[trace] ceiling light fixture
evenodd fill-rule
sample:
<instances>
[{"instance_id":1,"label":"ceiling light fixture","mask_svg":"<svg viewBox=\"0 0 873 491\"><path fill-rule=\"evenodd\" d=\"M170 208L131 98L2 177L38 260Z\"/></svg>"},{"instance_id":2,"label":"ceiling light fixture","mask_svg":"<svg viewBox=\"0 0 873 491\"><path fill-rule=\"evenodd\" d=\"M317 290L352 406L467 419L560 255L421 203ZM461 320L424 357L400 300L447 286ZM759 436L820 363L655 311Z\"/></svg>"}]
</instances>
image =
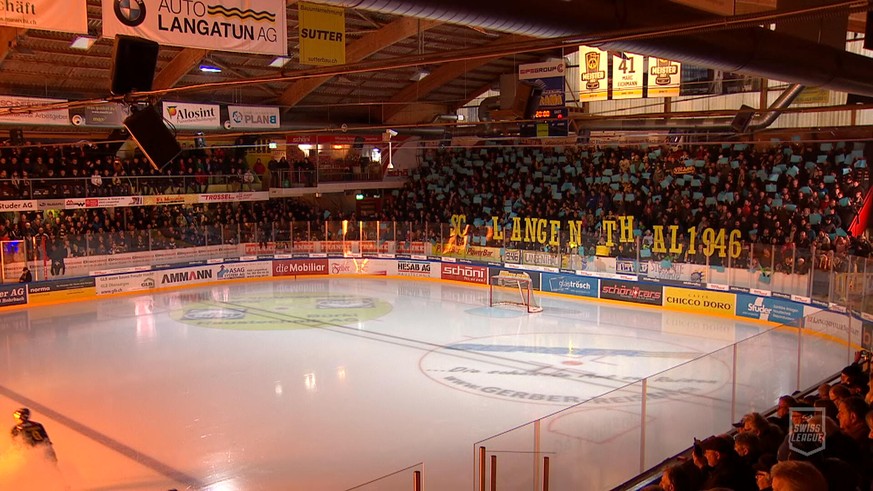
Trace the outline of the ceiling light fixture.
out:
<instances>
[{"instance_id":1,"label":"ceiling light fixture","mask_svg":"<svg viewBox=\"0 0 873 491\"><path fill-rule=\"evenodd\" d=\"M410 80L415 82L419 82L431 74L430 73L427 69L419 68L421 69L417 69L415 73L410 77Z\"/></svg>"},{"instance_id":2,"label":"ceiling light fixture","mask_svg":"<svg viewBox=\"0 0 873 491\"><path fill-rule=\"evenodd\" d=\"M199 68L201 72L210 73L221 73L222 69L219 67L212 65L204 64L200 64Z\"/></svg>"},{"instance_id":3,"label":"ceiling light fixture","mask_svg":"<svg viewBox=\"0 0 873 491\"><path fill-rule=\"evenodd\" d=\"M70 46L71 48L81 50L86 50L90 49L97 40L97 38L88 36L77 36L73 41Z\"/></svg>"},{"instance_id":4,"label":"ceiling light fixture","mask_svg":"<svg viewBox=\"0 0 873 491\"><path fill-rule=\"evenodd\" d=\"M270 67L279 68L281 68L285 66L291 59L292 58L281 56L279 56L274 59L269 64Z\"/></svg>"}]
</instances>

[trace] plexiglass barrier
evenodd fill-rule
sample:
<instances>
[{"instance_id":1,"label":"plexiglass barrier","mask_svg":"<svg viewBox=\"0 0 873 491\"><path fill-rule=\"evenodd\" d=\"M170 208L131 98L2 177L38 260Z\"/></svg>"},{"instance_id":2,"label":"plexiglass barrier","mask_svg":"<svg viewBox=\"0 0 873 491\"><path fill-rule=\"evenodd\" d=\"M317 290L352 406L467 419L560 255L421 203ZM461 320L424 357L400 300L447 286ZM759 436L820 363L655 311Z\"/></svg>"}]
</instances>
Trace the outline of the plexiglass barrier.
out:
<instances>
[{"instance_id":1,"label":"plexiglass barrier","mask_svg":"<svg viewBox=\"0 0 873 491\"><path fill-rule=\"evenodd\" d=\"M209 225L186 223L143 231L122 229L107 233L69 234L53 241L38 233L0 244L4 282L16 282L24 264L30 265L36 280L83 276L108 269L163 265L189 261L259 255L316 253L336 255L401 254L448 257L577 272L584 275L615 275L641 280L676 282L689 286L734 287L793 295L801 302L816 300L835 307L801 319L797 325L779 326L625 386L621 386L581 404L475 444L475 484L498 479L500 489L539 489L546 477L555 489L605 489L617 485L688 447L695 438L722 432L745 413L772 408L779 396L813 385L841 370L859 348L865 331L858 317L837 311L842 307L860 314L872 312L868 292L873 292L873 262L838 252L770 245L735 243L721 253L686 247L679 253L658 252L645 232L624 243L609 245L603 234L581 233L572 242L566 233L555 234L557 245L516 241L508 230L500 238L481 225L458 232L457 224L325 221L321 222L232 223ZM397 486L383 489L407 489L408 478L397 477ZM393 474L372 485L395 486ZM484 468L479 453L482 446L486 449ZM694 414L696 418L684 420L682 414ZM627 448L640 449L628 456Z\"/></svg>"},{"instance_id":2,"label":"plexiglass barrier","mask_svg":"<svg viewBox=\"0 0 873 491\"><path fill-rule=\"evenodd\" d=\"M424 488L424 463L418 463L408 467L348 489L345 491L422 491Z\"/></svg>"},{"instance_id":3,"label":"plexiglass barrier","mask_svg":"<svg viewBox=\"0 0 873 491\"><path fill-rule=\"evenodd\" d=\"M474 444L476 489L491 489L491 483L496 481L500 490L540 490L546 477L553 489L611 489L690 447L694 439L722 433L746 413L765 411L773 407L780 396L813 386L831 377L853 359L854 351L861 347L850 339L861 334L860 324L845 314L821 311L793 324L775 327L641 380L610 391L577 405ZM543 463L545 455L549 457L548 477ZM639 455L629 454L627 449L639 449Z\"/></svg>"}]
</instances>

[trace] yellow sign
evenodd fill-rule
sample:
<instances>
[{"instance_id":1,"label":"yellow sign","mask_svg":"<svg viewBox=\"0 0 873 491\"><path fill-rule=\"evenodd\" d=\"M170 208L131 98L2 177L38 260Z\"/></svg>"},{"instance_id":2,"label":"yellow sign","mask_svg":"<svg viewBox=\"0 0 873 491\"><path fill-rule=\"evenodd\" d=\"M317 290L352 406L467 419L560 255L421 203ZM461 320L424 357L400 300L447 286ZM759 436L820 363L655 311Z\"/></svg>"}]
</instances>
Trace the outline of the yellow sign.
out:
<instances>
[{"instance_id":1,"label":"yellow sign","mask_svg":"<svg viewBox=\"0 0 873 491\"><path fill-rule=\"evenodd\" d=\"M735 315L736 300L736 296L730 293L669 287L664 287L664 295L663 306L670 307L680 310L710 314L722 314Z\"/></svg>"},{"instance_id":2,"label":"yellow sign","mask_svg":"<svg viewBox=\"0 0 873 491\"><path fill-rule=\"evenodd\" d=\"M620 99L643 98L643 75L645 72L643 56L629 53L622 53L612 57L612 82L613 88L612 99L616 100Z\"/></svg>"},{"instance_id":3,"label":"yellow sign","mask_svg":"<svg viewBox=\"0 0 873 491\"><path fill-rule=\"evenodd\" d=\"M299 2L298 14L299 18L298 27L300 43L299 54L301 64L327 66L346 64L345 47L345 26L344 9L325 5L303 2Z\"/></svg>"},{"instance_id":4,"label":"yellow sign","mask_svg":"<svg viewBox=\"0 0 873 491\"><path fill-rule=\"evenodd\" d=\"M648 78L648 97L678 97L680 94L681 70L681 64L670 60L653 57L649 57L648 62L649 73Z\"/></svg>"},{"instance_id":5,"label":"yellow sign","mask_svg":"<svg viewBox=\"0 0 873 491\"><path fill-rule=\"evenodd\" d=\"M581 82L578 100L582 102L602 100L606 100L608 96L608 74L607 69L608 63L607 52L596 48L585 46L579 46L579 60L581 76Z\"/></svg>"},{"instance_id":6,"label":"yellow sign","mask_svg":"<svg viewBox=\"0 0 873 491\"><path fill-rule=\"evenodd\" d=\"M690 227L680 233L679 225L652 225L653 237L651 252L662 254L681 254L687 251L696 251L698 242L703 245L702 253L707 257L713 256L739 258L743 247L740 230L733 230L708 228L701 230L696 227ZM564 222L534 217L513 217L509 240L515 242L536 243L553 246L561 246L560 235ZM610 248L619 243L634 243L634 216L618 216L613 220L602 220L601 231L605 239L603 246ZM466 215L453 215L450 220L451 235L462 240L469 232ZM569 230L569 245L573 247L582 244L584 223L580 220L566 222ZM489 226L489 240L502 241L507 237L499 216L493 216ZM678 240L683 233L688 239L687 245Z\"/></svg>"}]
</instances>

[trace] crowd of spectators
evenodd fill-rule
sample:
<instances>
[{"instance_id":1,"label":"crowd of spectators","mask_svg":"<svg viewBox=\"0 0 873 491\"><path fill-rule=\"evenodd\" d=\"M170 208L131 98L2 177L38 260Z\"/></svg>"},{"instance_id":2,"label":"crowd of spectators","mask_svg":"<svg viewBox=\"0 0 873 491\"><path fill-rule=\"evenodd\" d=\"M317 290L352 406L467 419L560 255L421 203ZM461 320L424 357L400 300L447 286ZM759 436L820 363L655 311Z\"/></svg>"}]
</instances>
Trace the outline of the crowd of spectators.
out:
<instances>
[{"instance_id":1,"label":"crowd of spectators","mask_svg":"<svg viewBox=\"0 0 873 491\"><path fill-rule=\"evenodd\" d=\"M285 226L292 221L357 220L408 221L416 223L447 224L453 214L464 214L474 226L470 234L481 235L473 244L528 247L542 244L499 244L485 240L492 215L500 216L504 227L511 228L511 217L533 217L580 222L592 249L603 242L601 219L632 214L639 233L639 244L622 244L612 255L634 256L633 247L652 248L652 225L678 225L680 245L689 243L684 231L692 227L740 230L742 242L761 248L764 256L736 265L753 267L752 261L771 264L775 272L807 272L815 260L817 269L844 268L847 255L869 256L873 247L863 236L853 237L848 231L866 196L868 173L862 143L812 145L787 143L752 148L743 144L702 146L691 148L650 147L534 147L497 144L469 149L429 149L402 189L387 192L379 214L357 217L353 211L334 208L326 211L313 203L287 199L212 208L194 205L169 207L63 210L50 217L30 212L0 224L0 238L39 238L46 251L68 241L69 254L95 254L242 241L286 240L292 237ZM0 183L7 199L28 198L27 190L51 196L109 195L204 192L215 175L237 175L241 187L253 181L245 175L254 172L264 186L305 184L312 165L307 160L258 162L244 171L244 157L217 149L209 154L179 158L160 173L141 158L124 161L114 158L110 146L102 145L0 147ZM696 249L686 248L683 257L669 259L692 262L704 261L702 240ZM93 176L73 183L48 178L60 175ZM802 253L814 245L819 254L814 258ZM768 262L771 246L778 258ZM239 233L228 233L238 224Z\"/></svg>"},{"instance_id":2,"label":"crowd of spectators","mask_svg":"<svg viewBox=\"0 0 873 491\"><path fill-rule=\"evenodd\" d=\"M20 212L16 221L8 218L0 220L0 240L22 240L34 246L27 248L28 259L46 259L57 265L51 274L64 274L61 270L64 258L223 244L273 241L281 239L280 230L290 230L292 221L305 222L324 218L324 212L301 201L289 199L257 202L200 204L190 206L176 205L58 210L44 212Z\"/></svg>"},{"instance_id":3,"label":"crowd of spectators","mask_svg":"<svg viewBox=\"0 0 873 491\"><path fill-rule=\"evenodd\" d=\"M142 156L127 158L116 158L117 145L81 143L73 145L43 146L38 145L16 146L0 145L0 199L24 199L148 195L172 193L204 193L208 191L266 190L273 186L281 187L314 186L317 180L315 166L306 158L289 161L284 158L263 162L259 159L251 163L246 162L245 152L238 149L197 149L185 152L162 168L155 168Z\"/></svg>"},{"instance_id":4,"label":"crowd of spectators","mask_svg":"<svg viewBox=\"0 0 873 491\"><path fill-rule=\"evenodd\" d=\"M484 229L494 215L501 217L503 226L511 228L511 217L536 217L581 223L583 232L592 237L600 236L601 219L632 214L644 244L652 245L652 225L679 225L681 243L687 244L686 229L722 228L741 231L742 242L807 249L815 243L817 250L868 256L873 248L864 237L852 237L848 230L864 201L869 177L863 144L787 144L752 147L743 144L703 146L692 148L646 148L522 147L494 145L486 148L429 150L403 189L390 195L384 218L446 224L452 214L465 215L467 222ZM778 263L777 268L795 268L793 264ZM700 253L686 248L689 254Z\"/></svg>"},{"instance_id":5,"label":"crowd of spectators","mask_svg":"<svg viewBox=\"0 0 873 491\"><path fill-rule=\"evenodd\" d=\"M737 433L710 436L702 441L695 441L693 450L684 462L669 466L663 474L659 484L646 487L644 491L691 491L721 489L737 491L869 491L873 480L873 387L868 366L871 353L862 351L857 353L855 362L842 370L840 382L819 387L818 393L802 396L785 395L779 399L777 412L768 419L758 413L748 413L736 425Z\"/></svg>"}]
</instances>

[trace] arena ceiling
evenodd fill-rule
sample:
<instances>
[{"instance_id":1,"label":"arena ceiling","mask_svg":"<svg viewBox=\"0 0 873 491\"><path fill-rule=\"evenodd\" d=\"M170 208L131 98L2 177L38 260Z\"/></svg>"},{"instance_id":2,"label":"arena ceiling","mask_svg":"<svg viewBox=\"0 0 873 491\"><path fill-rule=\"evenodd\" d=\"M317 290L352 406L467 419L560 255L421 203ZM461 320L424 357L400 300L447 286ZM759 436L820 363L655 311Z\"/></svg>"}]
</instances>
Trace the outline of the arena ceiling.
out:
<instances>
[{"instance_id":1,"label":"arena ceiling","mask_svg":"<svg viewBox=\"0 0 873 491\"><path fill-rule=\"evenodd\" d=\"M175 100L209 101L225 103L279 105L284 109L283 121L299 125L350 124L429 123L438 114L454 111L499 84L500 74L517 73L517 65L562 56L560 47L531 52L505 53L498 47L536 40L532 36L473 25L459 25L421 16L412 17L376 11L366 8L348 8L346 15L347 63L367 62L379 69L344 74L341 67L332 75L302 80L253 83L186 92ZM108 97L113 40L100 38L86 51L70 46L76 35L49 31L0 28L0 85L4 94L62 98L73 101ZM290 61L282 68L271 67L272 56L161 46L153 88L164 89L211 83L270 78L312 68L297 64L298 30L296 0L288 0L287 12ZM734 16L774 11L778 0L676 0L697 8L695 19L716 17L704 12L715 4L732 4ZM394 68L397 59L434 59L434 55L493 49L496 55ZM101 0L88 0L89 32L97 38L101 32ZM549 3L602 9L604 2L620 5L633 2L597 0L564 0ZM865 32L864 13L853 13L849 18L848 31ZM648 20L651 25L671 25L677 18L660 17ZM203 73L199 68L203 62L222 68L221 73ZM469 2L495 8L521 2ZM792 5L839 2L809 0L784 2ZM416 82L414 74L425 69L430 75ZM327 2L347 5L367 2Z\"/></svg>"}]
</instances>

